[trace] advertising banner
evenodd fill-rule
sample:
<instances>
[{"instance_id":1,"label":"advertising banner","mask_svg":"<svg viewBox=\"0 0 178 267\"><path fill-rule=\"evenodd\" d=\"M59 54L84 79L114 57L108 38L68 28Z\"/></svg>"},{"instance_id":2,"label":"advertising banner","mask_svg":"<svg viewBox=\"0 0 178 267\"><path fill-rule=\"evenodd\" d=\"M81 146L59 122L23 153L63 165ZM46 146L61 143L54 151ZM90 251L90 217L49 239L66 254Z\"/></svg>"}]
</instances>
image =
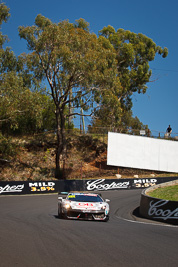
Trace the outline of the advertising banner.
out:
<instances>
[{"instance_id":1,"label":"advertising banner","mask_svg":"<svg viewBox=\"0 0 178 267\"><path fill-rule=\"evenodd\" d=\"M23 181L25 182L19 181L20 182L16 181L12 182L0 182L0 195L13 195L28 194L32 194L53 193L58 192L58 188L59 184L54 181L49 181L45 182L41 181L34 182L34 181L29 182Z\"/></svg>"},{"instance_id":2,"label":"advertising banner","mask_svg":"<svg viewBox=\"0 0 178 267\"><path fill-rule=\"evenodd\" d=\"M175 180L178 178L176 177L170 177L168 178L139 178L135 179L129 178L131 179L105 179L87 180L85 181L84 190L85 191L103 191L112 190L131 189L142 189L162 183L170 181Z\"/></svg>"},{"instance_id":3,"label":"advertising banner","mask_svg":"<svg viewBox=\"0 0 178 267\"><path fill-rule=\"evenodd\" d=\"M37 194L47 194L63 192L80 191L101 191L131 189L142 189L162 183L168 182L173 180L177 180L177 177L170 177L168 178L141 178L133 179L135 178L125 179L103 179L105 178L86 180L63 180L57 181L59 180L53 181L19 181L9 182L11 181L5 182L0 182L0 195L14 195Z\"/></svg>"},{"instance_id":4,"label":"advertising banner","mask_svg":"<svg viewBox=\"0 0 178 267\"><path fill-rule=\"evenodd\" d=\"M173 201L158 199L153 198L148 196L143 193L142 193L140 202L140 206L139 211L142 217L143 216L145 218L157 221L173 224L178 225L178 210L177 201Z\"/></svg>"}]
</instances>

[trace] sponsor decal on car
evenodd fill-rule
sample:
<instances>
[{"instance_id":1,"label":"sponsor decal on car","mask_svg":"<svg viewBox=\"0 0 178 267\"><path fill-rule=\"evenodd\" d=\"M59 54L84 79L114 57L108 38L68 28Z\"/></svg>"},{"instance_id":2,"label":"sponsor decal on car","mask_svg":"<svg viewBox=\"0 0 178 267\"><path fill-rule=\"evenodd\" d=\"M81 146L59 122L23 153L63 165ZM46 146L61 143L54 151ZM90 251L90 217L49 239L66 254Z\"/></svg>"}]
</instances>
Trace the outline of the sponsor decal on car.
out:
<instances>
[{"instance_id":1,"label":"sponsor decal on car","mask_svg":"<svg viewBox=\"0 0 178 267\"><path fill-rule=\"evenodd\" d=\"M97 210L98 209L96 205L92 203L86 203L80 202L82 203L77 203L75 207L73 208L75 209L84 210L82 211L93 210Z\"/></svg>"},{"instance_id":2,"label":"sponsor decal on car","mask_svg":"<svg viewBox=\"0 0 178 267\"><path fill-rule=\"evenodd\" d=\"M82 203L78 203L78 206L83 207L93 207L95 205L91 203L86 203L80 202Z\"/></svg>"}]
</instances>

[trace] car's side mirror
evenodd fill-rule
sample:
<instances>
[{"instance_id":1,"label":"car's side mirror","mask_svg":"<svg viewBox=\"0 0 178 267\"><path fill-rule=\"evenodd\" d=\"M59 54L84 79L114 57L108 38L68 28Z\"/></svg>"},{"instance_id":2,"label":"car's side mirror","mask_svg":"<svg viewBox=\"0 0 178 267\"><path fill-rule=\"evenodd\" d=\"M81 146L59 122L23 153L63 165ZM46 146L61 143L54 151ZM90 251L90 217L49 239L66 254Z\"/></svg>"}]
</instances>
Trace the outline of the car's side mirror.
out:
<instances>
[{"instance_id":1,"label":"car's side mirror","mask_svg":"<svg viewBox=\"0 0 178 267\"><path fill-rule=\"evenodd\" d=\"M110 200L109 199L105 199L105 202L110 202Z\"/></svg>"}]
</instances>

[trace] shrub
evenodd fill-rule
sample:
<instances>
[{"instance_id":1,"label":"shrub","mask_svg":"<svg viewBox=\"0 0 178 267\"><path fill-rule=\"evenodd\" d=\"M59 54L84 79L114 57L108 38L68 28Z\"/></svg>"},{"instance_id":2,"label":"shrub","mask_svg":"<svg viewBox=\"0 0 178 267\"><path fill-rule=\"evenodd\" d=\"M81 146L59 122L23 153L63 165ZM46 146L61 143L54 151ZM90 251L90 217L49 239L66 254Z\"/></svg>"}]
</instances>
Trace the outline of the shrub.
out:
<instances>
[{"instance_id":1,"label":"shrub","mask_svg":"<svg viewBox=\"0 0 178 267\"><path fill-rule=\"evenodd\" d=\"M16 144L12 142L11 138L8 138L4 136L0 133L0 157L3 158L7 158L5 159L15 156L17 153L17 146Z\"/></svg>"}]
</instances>

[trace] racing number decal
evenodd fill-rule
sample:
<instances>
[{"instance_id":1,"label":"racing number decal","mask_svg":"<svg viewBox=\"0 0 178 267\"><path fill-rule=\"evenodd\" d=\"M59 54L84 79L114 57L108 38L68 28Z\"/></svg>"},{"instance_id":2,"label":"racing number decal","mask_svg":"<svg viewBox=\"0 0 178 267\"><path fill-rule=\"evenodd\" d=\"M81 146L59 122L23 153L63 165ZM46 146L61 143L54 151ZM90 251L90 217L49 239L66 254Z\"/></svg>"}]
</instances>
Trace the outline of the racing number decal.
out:
<instances>
[{"instance_id":1,"label":"racing number decal","mask_svg":"<svg viewBox=\"0 0 178 267\"><path fill-rule=\"evenodd\" d=\"M95 206L91 203L79 203L77 204L81 207L92 207Z\"/></svg>"}]
</instances>

